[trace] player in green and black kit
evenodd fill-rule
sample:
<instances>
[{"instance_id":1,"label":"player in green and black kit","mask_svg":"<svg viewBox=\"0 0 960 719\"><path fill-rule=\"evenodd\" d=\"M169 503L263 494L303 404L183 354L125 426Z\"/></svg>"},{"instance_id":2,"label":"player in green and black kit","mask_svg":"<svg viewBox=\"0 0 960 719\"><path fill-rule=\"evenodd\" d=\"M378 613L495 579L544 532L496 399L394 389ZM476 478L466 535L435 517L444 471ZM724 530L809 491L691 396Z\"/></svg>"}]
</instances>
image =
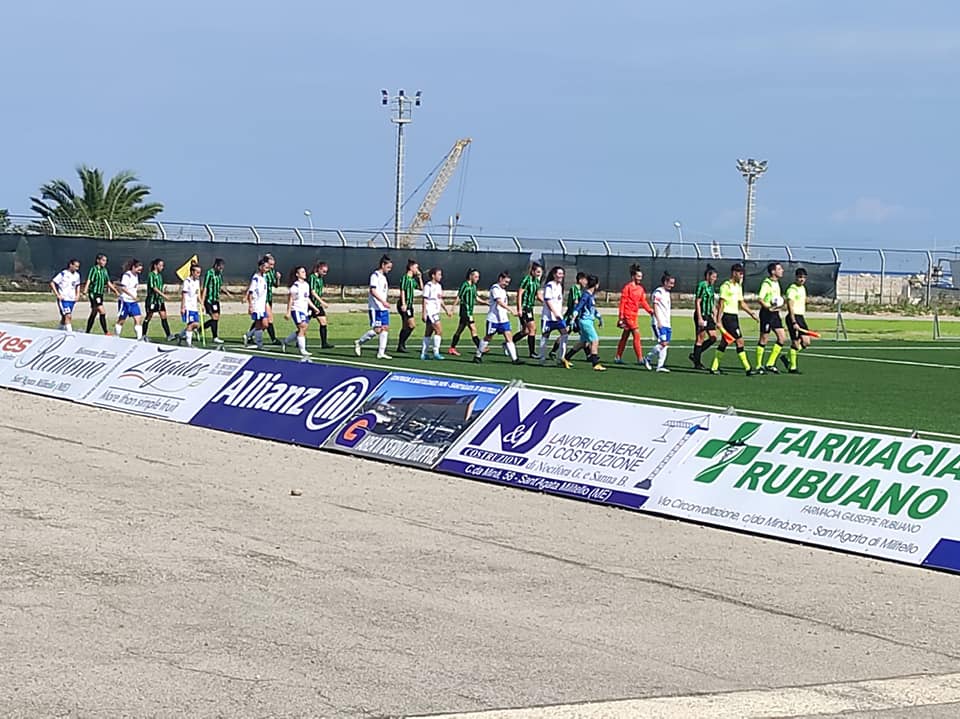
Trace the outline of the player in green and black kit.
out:
<instances>
[{"instance_id":1,"label":"player in green and black kit","mask_svg":"<svg viewBox=\"0 0 960 719\"><path fill-rule=\"evenodd\" d=\"M456 348L462 333L465 329L469 329L472 341L477 348L480 342L476 330L474 314L477 297L477 290L480 274L478 270L471 268L466 272L466 278L459 288L456 302L459 306L459 320L458 327L452 338L448 354L456 356L461 356Z\"/></svg>"},{"instance_id":2,"label":"player in green and black kit","mask_svg":"<svg viewBox=\"0 0 960 719\"><path fill-rule=\"evenodd\" d=\"M210 330L213 342L218 345L223 344L223 340L219 338L218 327L221 312L220 301L220 295L222 291L223 278L222 274L225 264L223 258L216 258L211 268L206 271L201 287L200 295L203 306L208 318L203 327Z\"/></svg>"},{"instance_id":3,"label":"player in green and black kit","mask_svg":"<svg viewBox=\"0 0 960 719\"><path fill-rule=\"evenodd\" d=\"M758 298L761 305L760 314L760 331L756 353L756 366L759 371L764 371L774 374L780 373L775 364L780 355L786 341L786 335L782 322L780 311L784 304L779 281L784 271L782 265L776 262L771 262L767 267L768 276L764 279L758 293ZM772 349L768 363L764 365L763 359L768 337L772 331L776 337L776 343Z\"/></svg>"},{"instance_id":4,"label":"player in green and black kit","mask_svg":"<svg viewBox=\"0 0 960 719\"><path fill-rule=\"evenodd\" d=\"M171 331L167 318L165 303L166 298L163 291L164 285L162 274L164 267L164 261L158 258L151 261L150 270L147 280L146 310L143 322L143 339L148 342L148 325L154 314L159 314L161 322L167 341L172 341L176 338Z\"/></svg>"},{"instance_id":5,"label":"player in green and black kit","mask_svg":"<svg viewBox=\"0 0 960 719\"><path fill-rule=\"evenodd\" d=\"M400 294L396 307L401 319L402 326L396 351L400 353L406 353L406 341L414 331L416 325L414 304L416 289L422 289L422 278L417 260L408 259L406 273L401 277Z\"/></svg>"},{"instance_id":6,"label":"player in green and black kit","mask_svg":"<svg viewBox=\"0 0 960 719\"><path fill-rule=\"evenodd\" d=\"M708 265L704 273L704 279L698 283L695 295L694 321L695 327L695 343L693 351L689 357L695 369L707 369L702 363L702 354L717 340L716 295L715 285L717 278L717 271L712 266Z\"/></svg>"},{"instance_id":7,"label":"player in green and black kit","mask_svg":"<svg viewBox=\"0 0 960 719\"><path fill-rule=\"evenodd\" d=\"M536 352L536 323L534 317L534 309L538 301L542 301L540 294L541 284L543 273L543 266L535 261L531 266L529 272L522 278L517 296L517 313L520 318L520 329L514 341L517 345L521 338L526 336L530 358L539 359L539 355Z\"/></svg>"},{"instance_id":8,"label":"player in green and black kit","mask_svg":"<svg viewBox=\"0 0 960 719\"><path fill-rule=\"evenodd\" d=\"M103 299L107 288L119 296L119 291L109 278L109 274L106 268L107 262L107 255L99 253L89 271L87 279L81 293L88 296L91 308L91 312L86 325L86 334L91 332L95 319L99 316L99 322L105 336L110 334L107 329L105 309Z\"/></svg>"},{"instance_id":9,"label":"player in green and black kit","mask_svg":"<svg viewBox=\"0 0 960 719\"><path fill-rule=\"evenodd\" d=\"M563 319L570 331L571 335L575 332L579 333L580 329L578 323L573 320L573 313L582 296L583 291L586 287L588 278L587 274L579 271L576 275L576 280L568 290L566 296L565 311ZM556 354L559 348L559 337L555 342L548 356L552 360L556 358ZM572 356L571 351L567 351L567 357L568 361Z\"/></svg>"},{"instance_id":10,"label":"player in green and black kit","mask_svg":"<svg viewBox=\"0 0 960 719\"><path fill-rule=\"evenodd\" d=\"M322 349L332 349L336 346L329 343L326 311L328 304L323 298L323 294L325 286L325 277L328 272L328 263L320 261L314 265L312 273L308 277L311 295L311 300L315 308L312 312L312 316L318 320Z\"/></svg>"}]
</instances>

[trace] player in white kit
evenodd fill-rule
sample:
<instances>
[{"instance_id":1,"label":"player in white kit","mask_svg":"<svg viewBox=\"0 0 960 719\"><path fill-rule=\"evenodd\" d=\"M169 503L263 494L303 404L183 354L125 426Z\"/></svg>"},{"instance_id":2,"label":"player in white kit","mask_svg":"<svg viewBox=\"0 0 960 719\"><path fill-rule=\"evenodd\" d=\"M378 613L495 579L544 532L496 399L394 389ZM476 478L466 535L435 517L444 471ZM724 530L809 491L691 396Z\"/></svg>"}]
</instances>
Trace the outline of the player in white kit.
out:
<instances>
[{"instance_id":1,"label":"player in white kit","mask_svg":"<svg viewBox=\"0 0 960 719\"><path fill-rule=\"evenodd\" d=\"M135 335L137 340L142 340L142 317L141 310L138 300L139 276L142 270L142 263L136 259L131 259L127 263L119 285L118 308L118 316L115 326L115 336L121 337L124 322L129 317L133 317L135 324Z\"/></svg>"},{"instance_id":2,"label":"player in white kit","mask_svg":"<svg viewBox=\"0 0 960 719\"><path fill-rule=\"evenodd\" d=\"M517 352L511 329L510 314L519 315L509 306L506 288L510 285L511 278L506 270L499 274L497 283L491 286L489 293L489 308L486 320L486 327L485 334L478 345L473 362L478 364L482 363L483 354L486 350L492 338L497 334L503 335L505 342L505 349L513 364L518 365L523 364L522 360L518 359Z\"/></svg>"},{"instance_id":3,"label":"player in white kit","mask_svg":"<svg viewBox=\"0 0 960 719\"><path fill-rule=\"evenodd\" d=\"M307 279L307 272L305 266L298 266L292 270L289 279L290 283L288 295L287 315L293 322L296 330L281 341L281 346L284 352L287 346L295 341L302 357L307 358L311 355L306 348L306 336L310 321L313 312L318 312L317 307L311 300L311 290Z\"/></svg>"},{"instance_id":4,"label":"player in white kit","mask_svg":"<svg viewBox=\"0 0 960 719\"><path fill-rule=\"evenodd\" d=\"M652 327L656 344L644 358L644 364L649 371L653 369L652 363L655 356L657 361L656 372L667 372L671 371L665 366L670 341L672 337L671 320L671 292L675 284L675 278L666 272L662 276L660 285L653 293L653 304Z\"/></svg>"},{"instance_id":5,"label":"player in white kit","mask_svg":"<svg viewBox=\"0 0 960 719\"><path fill-rule=\"evenodd\" d=\"M380 359L393 359L386 352L388 341L389 324L388 283L387 274L391 271L393 264L389 256L383 255L380 260L378 268L370 275L368 298L368 308L370 324L370 329L354 342L354 351L357 356L361 356L361 346L374 337L378 337L378 351L376 357Z\"/></svg>"},{"instance_id":6,"label":"player in white kit","mask_svg":"<svg viewBox=\"0 0 960 719\"><path fill-rule=\"evenodd\" d=\"M565 356L568 336L568 329L563 316L564 312L563 281L565 273L562 267L556 266L549 271L546 283L542 291L543 296L540 344L540 364L544 365L546 354L546 347L550 333L555 330L560 333L557 365L568 369L572 366Z\"/></svg>"},{"instance_id":7,"label":"player in white kit","mask_svg":"<svg viewBox=\"0 0 960 719\"><path fill-rule=\"evenodd\" d=\"M81 282L79 271L80 263L79 259L70 259L66 268L60 271L50 282L50 286L57 300L57 304L61 319L59 327L68 332L72 332L72 313L78 297L78 293Z\"/></svg>"},{"instance_id":8,"label":"player in white kit","mask_svg":"<svg viewBox=\"0 0 960 719\"><path fill-rule=\"evenodd\" d=\"M268 280L265 276L267 272L273 272L268 259L262 258L258 264L258 272L252 276L246 295L248 304L248 312L254 325L242 338L243 345L247 346L250 340L253 339L258 350L263 350L263 332L269 324L267 309Z\"/></svg>"},{"instance_id":9,"label":"player in white kit","mask_svg":"<svg viewBox=\"0 0 960 719\"><path fill-rule=\"evenodd\" d=\"M440 360L445 359L440 352L442 339L441 312L443 312L449 317L452 313L443 302L442 277L442 270L438 268L432 268L427 272L428 281L422 289L423 303L422 317L425 327L420 356L421 360L431 359Z\"/></svg>"},{"instance_id":10,"label":"player in white kit","mask_svg":"<svg viewBox=\"0 0 960 719\"><path fill-rule=\"evenodd\" d=\"M180 312L184 327L177 336L179 345L184 341L188 347L192 347L193 332L200 326L200 317L199 313L201 284L200 277L202 267L198 264L191 264L190 273L183 281L181 291L181 299Z\"/></svg>"}]
</instances>

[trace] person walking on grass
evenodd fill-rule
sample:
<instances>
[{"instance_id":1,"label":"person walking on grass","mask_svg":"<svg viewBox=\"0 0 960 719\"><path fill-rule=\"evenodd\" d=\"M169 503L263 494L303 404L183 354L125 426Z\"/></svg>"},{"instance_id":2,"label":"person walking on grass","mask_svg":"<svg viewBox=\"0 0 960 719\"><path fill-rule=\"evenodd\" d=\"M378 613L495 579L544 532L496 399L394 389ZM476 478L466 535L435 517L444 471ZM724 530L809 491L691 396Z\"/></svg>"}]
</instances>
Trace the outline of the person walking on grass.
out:
<instances>
[{"instance_id":1,"label":"person walking on grass","mask_svg":"<svg viewBox=\"0 0 960 719\"><path fill-rule=\"evenodd\" d=\"M464 330L468 330L475 347L479 346L480 340L477 333L474 314L477 297L477 291L480 274L477 269L469 268L464 281L460 286L455 304L458 305L459 318L458 327L452 338L448 354L455 356L461 356L456 348Z\"/></svg>"},{"instance_id":2,"label":"person walking on grass","mask_svg":"<svg viewBox=\"0 0 960 719\"><path fill-rule=\"evenodd\" d=\"M60 315L60 323L59 328L67 332L72 332L72 316L81 283L79 271L81 262L77 259L71 259L65 268L51 279L50 287L56 297L58 311Z\"/></svg>"},{"instance_id":3,"label":"person walking on grass","mask_svg":"<svg viewBox=\"0 0 960 719\"><path fill-rule=\"evenodd\" d=\"M368 301L368 308L370 329L354 342L354 353L359 357L362 353L362 345L377 336L378 344L377 359L389 360L393 358L386 353L389 331L389 306L388 299L389 285L387 276L391 270L393 265L391 258L384 254L380 259L378 267L371 275L369 280Z\"/></svg>"},{"instance_id":4,"label":"person walking on grass","mask_svg":"<svg viewBox=\"0 0 960 719\"><path fill-rule=\"evenodd\" d=\"M281 341L282 350L286 352L286 347L295 342L299 350L299 354L304 358L311 357L306 347L306 337L312 311L316 311L317 307L311 300L311 290L307 278L306 267L298 266L291 271L286 314L295 325L295 330Z\"/></svg>"},{"instance_id":5,"label":"person walking on grass","mask_svg":"<svg viewBox=\"0 0 960 719\"><path fill-rule=\"evenodd\" d=\"M95 321L98 320L104 335L110 336L106 321L106 313L104 305L104 297L106 289L110 289L113 293L119 295L119 291L109 278L107 267L107 255L99 253L90 269L81 294L87 296L89 300L91 311L86 324L86 333L91 333Z\"/></svg>"},{"instance_id":6,"label":"person walking on grass","mask_svg":"<svg viewBox=\"0 0 960 719\"><path fill-rule=\"evenodd\" d=\"M118 318L114 329L117 337L121 336L124 323L128 317L133 317L135 325L135 336L137 340L141 340L143 335L142 326L142 317L140 305L138 299L139 277L142 270L142 263L136 259L132 259L126 263L119 287L120 291L118 301Z\"/></svg>"},{"instance_id":7,"label":"person walking on grass","mask_svg":"<svg viewBox=\"0 0 960 719\"><path fill-rule=\"evenodd\" d=\"M443 360L444 358L440 351L442 340L441 312L445 313L448 317L452 314L443 301L442 272L441 268L431 268L428 272L428 281L423 287L422 317L425 327L420 356L420 360L432 359Z\"/></svg>"},{"instance_id":8,"label":"person walking on grass","mask_svg":"<svg viewBox=\"0 0 960 719\"><path fill-rule=\"evenodd\" d=\"M332 349L336 346L328 342L328 326L326 312L329 306L323 298L325 286L325 279L329 268L327 262L319 261L314 266L313 271L308 278L311 292L311 300L315 309L311 316L316 318L318 323L321 342L321 349Z\"/></svg>"},{"instance_id":9,"label":"person walking on grass","mask_svg":"<svg viewBox=\"0 0 960 719\"><path fill-rule=\"evenodd\" d=\"M162 274L164 267L164 260L157 258L152 261L147 280L146 311L143 323L143 338L148 341L148 327L153 315L159 315L167 342L177 339L172 332L168 320L165 302L164 285Z\"/></svg>"}]
</instances>

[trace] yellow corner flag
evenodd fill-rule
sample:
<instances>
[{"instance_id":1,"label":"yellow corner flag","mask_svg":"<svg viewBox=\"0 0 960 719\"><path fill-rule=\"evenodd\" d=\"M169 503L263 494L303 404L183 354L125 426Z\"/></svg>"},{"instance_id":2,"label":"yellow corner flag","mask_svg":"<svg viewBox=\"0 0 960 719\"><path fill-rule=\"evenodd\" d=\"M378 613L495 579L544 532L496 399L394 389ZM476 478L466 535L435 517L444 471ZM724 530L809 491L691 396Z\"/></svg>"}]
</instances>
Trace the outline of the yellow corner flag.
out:
<instances>
[{"instance_id":1,"label":"yellow corner flag","mask_svg":"<svg viewBox=\"0 0 960 719\"><path fill-rule=\"evenodd\" d=\"M199 264L198 256L195 254L180 267L176 271L177 276L182 280L186 279L190 273L190 266L193 264Z\"/></svg>"}]
</instances>

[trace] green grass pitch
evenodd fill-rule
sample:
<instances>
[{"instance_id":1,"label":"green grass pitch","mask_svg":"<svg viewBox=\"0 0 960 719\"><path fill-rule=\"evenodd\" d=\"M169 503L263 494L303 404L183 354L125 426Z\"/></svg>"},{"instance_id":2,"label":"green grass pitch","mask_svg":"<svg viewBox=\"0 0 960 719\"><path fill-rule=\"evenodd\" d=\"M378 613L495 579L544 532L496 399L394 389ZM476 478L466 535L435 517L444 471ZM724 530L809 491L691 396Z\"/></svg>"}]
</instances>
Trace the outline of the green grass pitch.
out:
<instances>
[{"instance_id":1,"label":"green grass pitch","mask_svg":"<svg viewBox=\"0 0 960 719\"><path fill-rule=\"evenodd\" d=\"M350 363L504 381L518 379L535 388L560 388L615 398L696 405L721 410L732 407L738 412L756 412L814 421L825 420L871 428L899 429L942 434L942 439L960 441L960 343L931 341L931 320L861 319L846 321L849 341L832 341L834 320L810 321L825 336L800 355L801 375L745 376L732 348L726 351L721 365L728 373L717 377L693 369L687 357L692 347L692 324L687 316L674 318L675 332L668 359L669 374L650 372L637 364L629 342L623 366L612 363L619 333L610 317L601 332L600 357L608 371L595 373L580 354L570 371L530 360L523 366L513 366L503 354L500 339L495 339L481 366L471 363L473 346L467 334L460 341L461 358L445 355L457 320L444 319L444 361L421 361L418 354L423 330L421 322L408 342L411 354L394 354L400 323L395 314L391 316L389 351L392 361L375 360L376 340L364 344L361 359L354 355L352 342L367 329L366 312L359 310L329 315L330 340L337 348L321 351L317 325L311 324L307 343L315 362ZM243 351L239 338L250 325L246 315L223 316L220 333L230 351ZM756 324L744 317L747 353L753 365L756 340ZM281 316L282 310L278 305L276 321L279 338L292 331L292 323ZM297 359L295 348L284 355L279 348L265 343L263 355ZM155 317L149 329L154 341L160 341L160 322ZM648 328L643 338L644 352L652 346ZM181 325L178 317L171 315L171 325L176 332ZM86 318L81 311L74 323L81 328ZM521 358L527 358L526 343L519 348ZM124 336L132 336L132 324L128 321ZM477 326L482 330L484 318L479 313ZM705 364L712 358L713 349L705 354Z\"/></svg>"}]
</instances>

